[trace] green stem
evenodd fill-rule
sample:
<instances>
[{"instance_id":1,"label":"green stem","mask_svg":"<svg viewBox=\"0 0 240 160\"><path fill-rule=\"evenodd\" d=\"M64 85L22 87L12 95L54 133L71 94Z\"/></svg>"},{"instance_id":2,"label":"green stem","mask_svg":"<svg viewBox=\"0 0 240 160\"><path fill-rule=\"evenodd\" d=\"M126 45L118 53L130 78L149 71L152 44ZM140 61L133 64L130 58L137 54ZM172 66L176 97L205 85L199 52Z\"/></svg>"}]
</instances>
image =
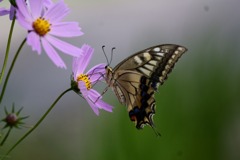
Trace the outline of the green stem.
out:
<instances>
[{"instance_id":1,"label":"green stem","mask_svg":"<svg viewBox=\"0 0 240 160\"><path fill-rule=\"evenodd\" d=\"M7 133L1 143L0 146L3 146L4 143L8 137L12 128L13 127L9 127L9 129Z\"/></svg>"},{"instance_id":2,"label":"green stem","mask_svg":"<svg viewBox=\"0 0 240 160\"><path fill-rule=\"evenodd\" d=\"M13 68L16 60L22 48L26 41L26 37L22 42L17 51L15 55L11 65L8 72L5 80L4 83L0 97L0 104L1 104L5 91L8 81L9 78Z\"/></svg>"},{"instance_id":3,"label":"green stem","mask_svg":"<svg viewBox=\"0 0 240 160\"><path fill-rule=\"evenodd\" d=\"M4 62L2 68L2 70L0 74L0 84L1 84L3 76L4 76L5 71L8 59L8 57L10 49L11 42L13 30L16 18L14 15L11 25L11 27L9 33L7 45L5 56Z\"/></svg>"},{"instance_id":4,"label":"green stem","mask_svg":"<svg viewBox=\"0 0 240 160\"><path fill-rule=\"evenodd\" d=\"M50 107L32 128L19 139L9 150L6 154L1 160L5 159L13 149L16 149L14 148L18 146L18 144L19 144L31 133L36 129L45 118L53 108L58 101L60 100L63 95L72 90L72 88L68 88L70 89L65 90L63 93L58 96L58 97L53 103Z\"/></svg>"}]
</instances>

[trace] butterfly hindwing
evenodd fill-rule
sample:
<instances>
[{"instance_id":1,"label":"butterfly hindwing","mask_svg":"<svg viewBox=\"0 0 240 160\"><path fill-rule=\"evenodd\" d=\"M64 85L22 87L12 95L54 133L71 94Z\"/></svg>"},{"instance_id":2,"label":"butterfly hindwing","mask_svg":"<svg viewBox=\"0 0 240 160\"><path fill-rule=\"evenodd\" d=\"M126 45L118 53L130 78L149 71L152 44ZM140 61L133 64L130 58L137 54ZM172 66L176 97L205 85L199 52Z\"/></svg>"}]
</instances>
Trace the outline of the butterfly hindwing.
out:
<instances>
[{"instance_id":1,"label":"butterfly hindwing","mask_svg":"<svg viewBox=\"0 0 240 160\"><path fill-rule=\"evenodd\" d=\"M148 85L151 82L144 76L142 76L140 82L140 87L139 85L140 91L137 96L138 101L137 102L139 103L135 103L129 111L129 116L131 120L135 122L136 128L140 129L141 127L142 129L145 124L148 124L153 127L153 116L155 113L155 104L154 93L154 89Z\"/></svg>"},{"instance_id":2,"label":"butterfly hindwing","mask_svg":"<svg viewBox=\"0 0 240 160\"><path fill-rule=\"evenodd\" d=\"M184 47L172 44L167 44L163 45L160 45L149 48L136 53L119 63L113 70L107 67L107 75L106 79L108 84L112 87L120 102L127 107L129 114L130 119L135 122L137 129L142 128L146 123L153 127L153 116L155 113L155 105L154 93L158 88L159 84L163 84L167 77L167 76L171 71L175 64L181 56L181 55L188 50Z\"/></svg>"},{"instance_id":3,"label":"butterfly hindwing","mask_svg":"<svg viewBox=\"0 0 240 160\"><path fill-rule=\"evenodd\" d=\"M154 89L151 87L149 87L149 83L150 83L149 79L138 72L134 71L126 70L118 70L120 71L116 71L117 79L113 86L113 89L119 100L123 105L127 106L127 111L128 109L130 119L135 122L137 129L142 128L144 124L148 124L152 126L153 126L152 117L155 112L155 108Z\"/></svg>"}]
</instances>

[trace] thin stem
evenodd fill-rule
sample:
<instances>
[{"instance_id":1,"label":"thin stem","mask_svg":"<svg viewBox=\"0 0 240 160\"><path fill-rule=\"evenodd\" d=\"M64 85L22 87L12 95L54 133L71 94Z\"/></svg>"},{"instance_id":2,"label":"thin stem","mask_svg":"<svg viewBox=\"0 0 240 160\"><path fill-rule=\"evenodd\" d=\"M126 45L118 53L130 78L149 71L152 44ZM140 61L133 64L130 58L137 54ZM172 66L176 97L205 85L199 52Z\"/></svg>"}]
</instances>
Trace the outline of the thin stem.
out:
<instances>
[{"instance_id":1,"label":"thin stem","mask_svg":"<svg viewBox=\"0 0 240 160\"><path fill-rule=\"evenodd\" d=\"M26 37L22 42L17 51L15 55L11 65L8 72L5 80L4 83L0 97L0 104L1 104L5 91L8 81L9 78L15 63L18 56L22 48L26 41Z\"/></svg>"},{"instance_id":2,"label":"thin stem","mask_svg":"<svg viewBox=\"0 0 240 160\"><path fill-rule=\"evenodd\" d=\"M5 71L8 59L8 57L10 49L11 42L13 30L16 18L14 15L11 25L11 27L9 33L7 45L5 56L4 62L2 68L2 70L0 74L0 84L1 84L3 76L4 76Z\"/></svg>"},{"instance_id":3,"label":"thin stem","mask_svg":"<svg viewBox=\"0 0 240 160\"><path fill-rule=\"evenodd\" d=\"M0 146L3 146L4 143L7 139L9 135L12 128L13 127L9 127L8 131L1 143Z\"/></svg>"},{"instance_id":4,"label":"thin stem","mask_svg":"<svg viewBox=\"0 0 240 160\"><path fill-rule=\"evenodd\" d=\"M49 113L53 108L58 101L60 100L63 95L72 90L72 88L70 88L66 90L58 96L58 97L53 103L50 107L32 128L19 139L9 150L6 154L1 160L5 159L14 148L15 150L15 146L16 147L31 133L37 128Z\"/></svg>"}]
</instances>

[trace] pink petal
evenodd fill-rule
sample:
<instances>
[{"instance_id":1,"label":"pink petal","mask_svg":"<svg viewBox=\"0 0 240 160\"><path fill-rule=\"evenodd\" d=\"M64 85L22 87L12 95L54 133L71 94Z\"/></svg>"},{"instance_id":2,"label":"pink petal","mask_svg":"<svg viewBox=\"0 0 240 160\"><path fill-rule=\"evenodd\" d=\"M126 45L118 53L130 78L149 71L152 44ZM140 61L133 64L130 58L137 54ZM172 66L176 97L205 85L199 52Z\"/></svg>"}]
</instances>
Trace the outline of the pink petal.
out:
<instances>
[{"instance_id":1,"label":"pink petal","mask_svg":"<svg viewBox=\"0 0 240 160\"><path fill-rule=\"evenodd\" d=\"M84 60L83 60L82 56L78 57L73 57L73 60L72 71L74 75L74 79L76 80L78 75L81 74L83 74L84 70L81 68L81 64L82 64Z\"/></svg>"},{"instance_id":2,"label":"pink petal","mask_svg":"<svg viewBox=\"0 0 240 160\"><path fill-rule=\"evenodd\" d=\"M0 16L2 16L6 15L10 13L9 9L0 8Z\"/></svg>"},{"instance_id":3,"label":"pink petal","mask_svg":"<svg viewBox=\"0 0 240 160\"><path fill-rule=\"evenodd\" d=\"M104 63L100 64L99 64L90 69L87 73L89 75L91 83L95 83L95 82L103 79L104 77L105 72L106 72L105 68L106 64Z\"/></svg>"},{"instance_id":4,"label":"pink petal","mask_svg":"<svg viewBox=\"0 0 240 160\"><path fill-rule=\"evenodd\" d=\"M43 0L29 0L29 3L31 10L32 15L34 20L40 17L41 17L41 15L43 4L42 6Z\"/></svg>"},{"instance_id":5,"label":"pink petal","mask_svg":"<svg viewBox=\"0 0 240 160\"><path fill-rule=\"evenodd\" d=\"M83 32L80 31L81 29L78 24L77 22L63 22L59 23L56 23L51 26L51 31L48 33L50 34L61 37L74 37L83 35Z\"/></svg>"},{"instance_id":6,"label":"pink petal","mask_svg":"<svg viewBox=\"0 0 240 160\"><path fill-rule=\"evenodd\" d=\"M53 24L56 22L60 21L68 14L70 10L69 9L63 1L59 1L59 2L55 4L50 6L50 7L46 12L44 16L44 18L48 20Z\"/></svg>"},{"instance_id":7,"label":"pink petal","mask_svg":"<svg viewBox=\"0 0 240 160\"><path fill-rule=\"evenodd\" d=\"M96 91L97 90L91 89L88 94L89 97L92 101L93 102L96 104L94 105L100 109L103 109L107 111L112 112L112 108L114 108L110 105L101 100L102 96Z\"/></svg>"},{"instance_id":8,"label":"pink petal","mask_svg":"<svg viewBox=\"0 0 240 160\"><path fill-rule=\"evenodd\" d=\"M54 4L51 0L44 0L44 6L47 6L45 7L50 8L50 6Z\"/></svg>"},{"instance_id":9,"label":"pink petal","mask_svg":"<svg viewBox=\"0 0 240 160\"><path fill-rule=\"evenodd\" d=\"M99 115L99 111L96 105L88 98L86 99L92 109L96 115Z\"/></svg>"},{"instance_id":10,"label":"pink petal","mask_svg":"<svg viewBox=\"0 0 240 160\"><path fill-rule=\"evenodd\" d=\"M31 46L33 51L37 51L39 55L40 53L41 55L41 48L40 39L39 35L38 35L34 32L30 32L27 37L27 44Z\"/></svg>"},{"instance_id":11,"label":"pink petal","mask_svg":"<svg viewBox=\"0 0 240 160\"><path fill-rule=\"evenodd\" d=\"M75 73L78 75L79 74L85 73L84 72L86 68L89 63L89 62L92 57L94 49L92 48L88 45L84 44L81 48L83 52L83 55L79 57L76 59L75 60L75 64L77 64L75 69Z\"/></svg>"},{"instance_id":12,"label":"pink petal","mask_svg":"<svg viewBox=\"0 0 240 160\"><path fill-rule=\"evenodd\" d=\"M57 67L64 68L66 69L66 65L65 64L56 51L47 41L45 38L40 39L42 40L42 44L44 49L46 53L53 62Z\"/></svg>"},{"instance_id":13,"label":"pink petal","mask_svg":"<svg viewBox=\"0 0 240 160\"><path fill-rule=\"evenodd\" d=\"M28 30L33 30L32 25L32 23L26 20L22 13L21 12L17 12L16 15L18 22L21 26Z\"/></svg>"},{"instance_id":14,"label":"pink petal","mask_svg":"<svg viewBox=\"0 0 240 160\"><path fill-rule=\"evenodd\" d=\"M54 38L54 37L49 35L45 35L45 37L49 42L50 43L55 47L61 51L65 53L75 57L79 57L82 53L82 49L81 49L70 44L60 40L61 39Z\"/></svg>"},{"instance_id":15,"label":"pink petal","mask_svg":"<svg viewBox=\"0 0 240 160\"><path fill-rule=\"evenodd\" d=\"M99 111L95 104L93 102L89 97L88 95L89 91L86 89L85 84L84 82L80 81L78 84L78 86L83 96L86 100L92 109L95 113L97 115L99 115Z\"/></svg>"},{"instance_id":16,"label":"pink petal","mask_svg":"<svg viewBox=\"0 0 240 160\"><path fill-rule=\"evenodd\" d=\"M112 112L113 106L110 105L100 99L95 103L98 108L103 109L106 111L111 112Z\"/></svg>"},{"instance_id":17,"label":"pink petal","mask_svg":"<svg viewBox=\"0 0 240 160\"><path fill-rule=\"evenodd\" d=\"M76 82L77 74L77 69L78 65L77 60L78 58L77 57L73 57L72 67L72 71L74 79Z\"/></svg>"},{"instance_id":18,"label":"pink petal","mask_svg":"<svg viewBox=\"0 0 240 160\"><path fill-rule=\"evenodd\" d=\"M27 21L33 20L33 19L30 14L27 7L25 0L16 0L16 3L18 7L17 12L20 12Z\"/></svg>"},{"instance_id":19,"label":"pink petal","mask_svg":"<svg viewBox=\"0 0 240 160\"><path fill-rule=\"evenodd\" d=\"M97 102L97 99L101 99L102 97L102 95L100 93L93 89L90 89L88 95L89 93L90 97L92 97L95 103L96 100Z\"/></svg>"},{"instance_id":20,"label":"pink petal","mask_svg":"<svg viewBox=\"0 0 240 160\"><path fill-rule=\"evenodd\" d=\"M16 9L12 4L10 7L10 12L9 16L10 20L13 20Z\"/></svg>"}]
</instances>

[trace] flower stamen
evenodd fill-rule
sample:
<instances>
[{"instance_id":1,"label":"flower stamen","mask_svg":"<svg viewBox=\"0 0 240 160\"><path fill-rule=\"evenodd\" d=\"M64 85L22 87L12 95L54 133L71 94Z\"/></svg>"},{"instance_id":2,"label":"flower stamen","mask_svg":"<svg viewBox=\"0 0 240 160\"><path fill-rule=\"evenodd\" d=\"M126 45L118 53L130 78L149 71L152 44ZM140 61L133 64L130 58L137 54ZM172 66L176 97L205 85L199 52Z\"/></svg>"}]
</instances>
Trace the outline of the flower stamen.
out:
<instances>
[{"instance_id":1,"label":"flower stamen","mask_svg":"<svg viewBox=\"0 0 240 160\"><path fill-rule=\"evenodd\" d=\"M92 86L90 80L87 74L79 74L81 75L77 76L77 80L78 82L81 81L85 82L85 85L88 91L89 90L93 87Z\"/></svg>"},{"instance_id":2,"label":"flower stamen","mask_svg":"<svg viewBox=\"0 0 240 160\"><path fill-rule=\"evenodd\" d=\"M33 22L33 26L34 30L38 35L43 36L47 34L51 29L50 30L51 25L48 20L45 20L45 19L41 17L37 19Z\"/></svg>"}]
</instances>

